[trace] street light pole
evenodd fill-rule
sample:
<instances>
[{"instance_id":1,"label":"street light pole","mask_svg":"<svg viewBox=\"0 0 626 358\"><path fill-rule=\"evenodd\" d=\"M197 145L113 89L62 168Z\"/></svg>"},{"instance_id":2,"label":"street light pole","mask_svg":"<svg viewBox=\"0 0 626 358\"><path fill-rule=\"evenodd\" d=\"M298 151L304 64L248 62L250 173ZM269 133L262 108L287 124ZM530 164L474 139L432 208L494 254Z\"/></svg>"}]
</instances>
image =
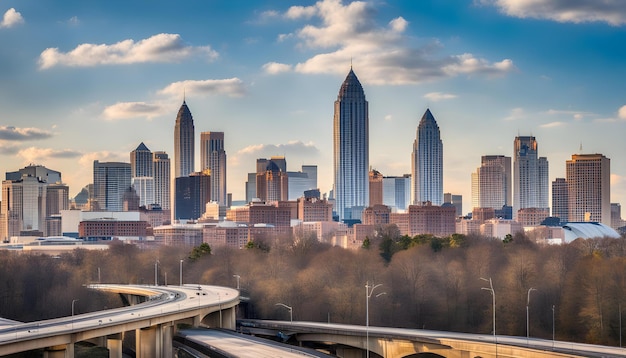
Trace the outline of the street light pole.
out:
<instances>
[{"instance_id":1,"label":"street light pole","mask_svg":"<svg viewBox=\"0 0 626 358\"><path fill-rule=\"evenodd\" d=\"M366 282L365 289L366 287L366 357L369 358L369 300L371 296L376 288L382 286L382 284L379 284L372 286L369 285L369 282Z\"/></svg>"},{"instance_id":2,"label":"street light pole","mask_svg":"<svg viewBox=\"0 0 626 358\"><path fill-rule=\"evenodd\" d=\"M554 349L554 305L552 305L552 349Z\"/></svg>"},{"instance_id":3,"label":"street light pole","mask_svg":"<svg viewBox=\"0 0 626 358\"><path fill-rule=\"evenodd\" d=\"M529 343L529 304L530 292L532 291L536 291L536 289L531 287L531 288L528 289L527 296L526 315L526 322L527 340L527 346Z\"/></svg>"},{"instance_id":4,"label":"street light pole","mask_svg":"<svg viewBox=\"0 0 626 358\"><path fill-rule=\"evenodd\" d=\"M232 276L236 278L237 285L236 288L238 290L240 290L240 275L235 274Z\"/></svg>"},{"instance_id":5,"label":"street light pole","mask_svg":"<svg viewBox=\"0 0 626 358\"><path fill-rule=\"evenodd\" d=\"M180 269L179 271L180 275L179 279L179 283L182 288L183 284L183 259L180 259Z\"/></svg>"},{"instance_id":6,"label":"street light pole","mask_svg":"<svg viewBox=\"0 0 626 358\"><path fill-rule=\"evenodd\" d=\"M486 290L491 292L492 296L492 303L493 319L492 317L493 323L493 331L494 341L496 349L496 357L497 355L497 346L496 325L496 302L495 291L493 287L491 276L489 279L483 278L482 277L479 279L489 282L490 286L489 288L483 287L480 289Z\"/></svg>"},{"instance_id":7,"label":"street light pole","mask_svg":"<svg viewBox=\"0 0 626 358\"><path fill-rule=\"evenodd\" d=\"M74 317L73 319L74 315L74 308L75 302L79 300L80 299L73 299L72 302L71 306L72 322L72 328L73 330Z\"/></svg>"},{"instance_id":8,"label":"street light pole","mask_svg":"<svg viewBox=\"0 0 626 358\"><path fill-rule=\"evenodd\" d=\"M274 305L284 307L288 309L290 314L290 321L292 324L293 320L293 314L292 316L293 311L292 307L282 303L277 303Z\"/></svg>"}]
</instances>

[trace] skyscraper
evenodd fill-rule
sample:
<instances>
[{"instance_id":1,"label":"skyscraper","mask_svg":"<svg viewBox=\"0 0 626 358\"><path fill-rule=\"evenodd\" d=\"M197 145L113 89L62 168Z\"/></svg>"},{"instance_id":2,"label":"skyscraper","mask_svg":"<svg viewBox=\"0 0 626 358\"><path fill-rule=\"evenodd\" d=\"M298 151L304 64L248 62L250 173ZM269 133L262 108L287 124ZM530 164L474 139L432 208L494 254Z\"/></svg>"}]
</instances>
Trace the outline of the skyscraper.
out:
<instances>
[{"instance_id":1,"label":"skyscraper","mask_svg":"<svg viewBox=\"0 0 626 358\"><path fill-rule=\"evenodd\" d=\"M175 173L175 178L187 176L194 171L195 151L194 153L195 143L193 117L185 101L183 101L176 118L174 141Z\"/></svg>"},{"instance_id":2,"label":"skyscraper","mask_svg":"<svg viewBox=\"0 0 626 358\"><path fill-rule=\"evenodd\" d=\"M560 223L565 223L569 220L568 207L569 203L567 182L565 178L556 178L552 183L552 216L560 218Z\"/></svg>"},{"instance_id":3,"label":"skyscraper","mask_svg":"<svg viewBox=\"0 0 626 358\"><path fill-rule=\"evenodd\" d=\"M93 167L93 188L94 190L93 197L98 203L101 210L108 211L123 211L123 196L125 192L131 185L131 166L129 163L117 162L100 162L95 159Z\"/></svg>"},{"instance_id":4,"label":"skyscraper","mask_svg":"<svg viewBox=\"0 0 626 358\"><path fill-rule=\"evenodd\" d=\"M548 209L548 189L549 185L548 172L548 160L544 157L538 157L538 145L534 136L517 136L514 141L513 190L514 194L513 209L513 217L517 220L517 213L520 209L533 208Z\"/></svg>"},{"instance_id":5,"label":"skyscraper","mask_svg":"<svg viewBox=\"0 0 626 358\"><path fill-rule=\"evenodd\" d=\"M442 205L443 201L443 146L439 128L432 114L428 108L421 119L417 129L416 138L413 145L412 160L412 198L413 204L418 204L426 202L430 202L434 205Z\"/></svg>"},{"instance_id":6,"label":"skyscraper","mask_svg":"<svg viewBox=\"0 0 626 358\"><path fill-rule=\"evenodd\" d=\"M188 176L175 178L175 213L174 218L177 220L195 220L201 217L206 212L206 205L210 200L210 177L207 172L193 172Z\"/></svg>"},{"instance_id":7,"label":"skyscraper","mask_svg":"<svg viewBox=\"0 0 626 358\"><path fill-rule=\"evenodd\" d=\"M131 173L131 177L153 177L153 160L152 153L142 141L136 149L130 152Z\"/></svg>"},{"instance_id":8,"label":"skyscraper","mask_svg":"<svg viewBox=\"0 0 626 358\"><path fill-rule=\"evenodd\" d=\"M284 201L288 200L288 176L286 170L286 162L284 157L273 157L269 160L263 158L257 160L256 189L256 193L257 197L266 202L271 202Z\"/></svg>"},{"instance_id":9,"label":"skyscraper","mask_svg":"<svg viewBox=\"0 0 626 358\"><path fill-rule=\"evenodd\" d=\"M142 141L136 149L130 152L131 176L131 183L136 193L139 197L139 206L147 207L147 206L155 203L154 192L153 161L153 157L152 153Z\"/></svg>"},{"instance_id":10,"label":"skyscraper","mask_svg":"<svg viewBox=\"0 0 626 358\"><path fill-rule=\"evenodd\" d=\"M488 155L481 157L481 165L472 176L472 208L492 208L498 210L505 206L512 206L511 158L501 155Z\"/></svg>"},{"instance_id":11,"label":"skyscraper","mask_svg":"<svg viewBox=\"0 0 626 358\"><path fill-rule=\"evenodd\" d=\"M369 124L368 105L363 88L357 77L351 68L340 88L337 99L334 103L333 141L334 153L334 188L335 208L340 220L347 219L360 219L360 213L369 203L368 173L369 169Z\"/></svg>"},{"instance_id":12,"label":"skyscraper","mask_svg":"<svg viewBox=\"0 0 626 358\"><path fill-rule=\"evenodd\" d=\"M226 171L226 153L224 149L224 132L201 132L201 171L209 169L211 178L211 200L218 202L220 206L227 206Z\"/></svg>"},{"instance_id":13,"label":"skyscraper","mask_svg":"<svg viewBox=\"0 0 626 358\"><path fill-rule=\"evenodd\" d=\"M161 151L153 152L153 154L154 199L155 203L160 204L163 210L170 210L170 201L171 185L170 178L171 174L170 167L170 160L166 152Z\"/></svg>"},{"instance_id":14,"label":"skyscraper","mask_svg":"<svg viewBox=\"0 0 626 358\"><path fill-rule=\"evenodd\" d=\"M585 221L600 222L606 225L611 226L610 181L610 159L601 154L573 154L571 160L566 161L566 179L568 190L568 221Z\"/></svg>"}]
</instances>

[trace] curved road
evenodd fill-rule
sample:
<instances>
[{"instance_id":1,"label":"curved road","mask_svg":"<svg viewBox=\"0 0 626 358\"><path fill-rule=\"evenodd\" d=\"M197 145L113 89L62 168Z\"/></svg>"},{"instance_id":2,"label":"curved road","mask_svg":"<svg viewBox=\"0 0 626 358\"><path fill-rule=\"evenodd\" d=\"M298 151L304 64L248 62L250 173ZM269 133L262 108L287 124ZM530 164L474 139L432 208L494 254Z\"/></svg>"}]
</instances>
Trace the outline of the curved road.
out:
<instances>
[{"instance_id":1,"label":"curved road","mask_svg":"<svg viewBox=\"0 0 626 358\"><path fill-rule=\"evenodd\" d=\"M32 341L29 347L43 348L47 347L45 338L56 337L60 340L68 341L61 337L74 333L100 329L109 327L113 329L118 326L135 322L140 322L170 314L182 314L206 307L232 307L239 303L238 290L224 287L201 285L166 286L120 285L89 285L90 288L112 292L123 293L147 297L147 301L131 306L88 313L55 319L25 323L0 325L0 355L16 352L17 343ZM40 346L36 342L38 341L42 342Z\"/></svg>"}]
</instances>

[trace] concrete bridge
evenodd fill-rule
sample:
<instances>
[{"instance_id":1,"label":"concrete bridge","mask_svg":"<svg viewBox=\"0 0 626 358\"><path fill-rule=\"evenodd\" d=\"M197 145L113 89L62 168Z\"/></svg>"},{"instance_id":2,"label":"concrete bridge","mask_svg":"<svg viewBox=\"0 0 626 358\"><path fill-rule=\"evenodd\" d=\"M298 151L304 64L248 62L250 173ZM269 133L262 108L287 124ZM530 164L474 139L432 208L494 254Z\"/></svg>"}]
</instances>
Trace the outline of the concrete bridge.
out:
<instances>
[{"instance_id":1,"label":"concrete bridge","mask_svg":"<svg viewBox=\"0 0 626 358\"><path fill-rule=\"evenodd\" d=\"M319 348L343 358L362 358L365 350L369 349L371 357L399 358L436 357L459 358L519 358L528 357L537 358L560 357L626 357L626 349L613 347L520 337L484 335L427 330L364 326L308 322L303 322L252 320L239 320L239 327L242 332L261 336L282 337L286 340L295 341L301 345Z\"/></svg>"},{"instance_id":2,"label":"concrete bridge","mask_svg":"<svg viewBox=\"0 0 626 358\"><path fill-rule=\"evenodd\" d=\"M237 290L223 287L200 285L168 286L98 285L90 285L91 288L120 294L132 306L49 320L26 323L7 323L0 327L0 356L44 348L44 356L52 358L63 357L74 357L74 343L84 341L92 341L108 348L110 357L122 358L122 338L125 332L135 331L136 357L172 357L172 339L179 324L195 327L201 325L235 330L235 308L239 303L239 294Z\"/></svg>"}]
</instances>

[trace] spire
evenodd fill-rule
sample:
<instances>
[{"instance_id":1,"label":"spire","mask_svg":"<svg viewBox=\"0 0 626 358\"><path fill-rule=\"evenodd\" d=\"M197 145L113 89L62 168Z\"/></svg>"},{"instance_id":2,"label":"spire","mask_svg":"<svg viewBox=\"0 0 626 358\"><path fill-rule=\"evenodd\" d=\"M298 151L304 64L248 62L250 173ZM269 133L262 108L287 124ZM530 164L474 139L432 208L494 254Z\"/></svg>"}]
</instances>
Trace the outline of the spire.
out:
<instances>
[{"instance_id":1,"label":"spire","mask_svg":"<svg viewBox=\"0 0 626 358\"><path fill-rule=\"evenodd\" d=\"M341 86L338 96L338 100L349 98L360 99L365 99L365 94L362 86L356 75L351 67L349 72Z\"/></svg>"},{"instance_id":2,"label":"spire","mask_svg":"<svg viewBox=\"0 0 626 358\"><path fill-rule=\"evenodd\" d=\"M141 142L139 146L134 150L137 151L149 151L149 150L146 145L142 142Z\"/></svg>"}]
</instances>

